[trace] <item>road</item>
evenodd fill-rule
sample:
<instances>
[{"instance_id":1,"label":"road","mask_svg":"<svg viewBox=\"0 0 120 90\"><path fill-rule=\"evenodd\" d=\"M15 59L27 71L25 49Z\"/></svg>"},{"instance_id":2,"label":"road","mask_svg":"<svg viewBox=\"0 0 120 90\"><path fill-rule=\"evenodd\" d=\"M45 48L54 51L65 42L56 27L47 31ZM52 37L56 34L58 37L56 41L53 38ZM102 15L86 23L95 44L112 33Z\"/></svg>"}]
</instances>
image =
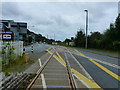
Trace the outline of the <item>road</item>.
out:
<instances>
[{"instance_id":1,"label":"road","mask_svg":"<svg viewBox=\"0 0 120 90\"><path fill-rule=\"evenodd\" d=\"M118 63L120 59L116 58L117 56L118 58L118 55L114 55L114 56L108 53L106 55L103 51L103 53L101 52L89 50L81 49L74 50L76 49L73 48L70 50L78 61L86 70L95 81L97 83L103 88L118 88L120 86L119 84L120 78L119 74L120 76L120 66L117 66L120 64ZM92 60L89 59L92 58Z\"/></svg>"},{"instance_id":2,"label":"road","mask_svg":"<svg viewBox=\"0 0 120 90\"><path fill-rule=\"evenodd\" d=\"M88 88L92 88L97 89L95 88L108 89L114 89L119 90L120 72L119 74L120 67L118 62L119 62L118 56L114 54L115 55L108 53L100 52L92 50L88 50L84 49L74 48L59 46L53 46L45 44L33 44L33 54L31 51L31 46L26 47L26 49L25 53L27 53L31 58L35 58L38 60L28 68L25 71L25 73L36 73L36 75L33 80L32 80L28 86L28 90L30 88L67 88L71 89L78 88L83 89Z\"/></svg>"},{"instance_id":3,"label":"road","mask_svg":"<svg viewBox=\"0 0 120 90\"><path fill-rule=\"evenodd\" d=\"M34 52L40 51L39 52L49 48L52 46L47 44L41 43L42 44L36 43L28 46L25 46L25 52L30 52L32 49L32 45L33 47Z\"/></svg>"}]
</instances>

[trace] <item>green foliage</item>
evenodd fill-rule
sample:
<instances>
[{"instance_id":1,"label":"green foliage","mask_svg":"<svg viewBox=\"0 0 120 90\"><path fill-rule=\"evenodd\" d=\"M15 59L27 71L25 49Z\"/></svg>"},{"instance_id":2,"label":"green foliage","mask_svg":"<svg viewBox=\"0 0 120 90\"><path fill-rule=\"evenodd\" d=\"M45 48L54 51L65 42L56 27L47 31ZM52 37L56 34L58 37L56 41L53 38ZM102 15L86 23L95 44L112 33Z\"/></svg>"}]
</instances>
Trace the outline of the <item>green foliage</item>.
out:
<instances>
[{"instance_id":1,"label":"green foliage","mask_svg":"<svg viewBox=\"0 0 120 90\"><path fill-rule=\"evenodd\" d=\"M120 13L116 19L115 23L111 23L109 27L109 29L108 29L102 34L99 32L91 32L91 35L88 36L88 48L89 48L104 49L118 51L120 51ZM85 36L82 31L81 29L80 31L78 31L76 35L74 40L75 46L80 47L85 47Z\"/></svg>"},{"instance_id":2,"label":"green foliage","mask_svg":"<svg viewBox=\"0 0 120 90\"><path fill-rule=\"evenodd\" d=\"M85 45L85 35L82 31L81 29L80 31L78 31L74 40L75 46L80 47L84 47Z\"/></svg>"},{"instance_id":3,"label":"green foliage","mask_svg":"<svg viewBox=\"0 0 120 90\"><path fill-rule=\"evenodd\" d=\"M12 74L9 72L5 72L5 76L10 76Z\"/></svg>"},{"instance_id":4,"label":"green foliage","mask_svg":"<svg viewBox=\"0 0 120 90\"><path fill-rule=\"evenodd\" d=\"M4 49L2 49L2 54L5 54L6 53Z\"/></svg>"}]
</instances>

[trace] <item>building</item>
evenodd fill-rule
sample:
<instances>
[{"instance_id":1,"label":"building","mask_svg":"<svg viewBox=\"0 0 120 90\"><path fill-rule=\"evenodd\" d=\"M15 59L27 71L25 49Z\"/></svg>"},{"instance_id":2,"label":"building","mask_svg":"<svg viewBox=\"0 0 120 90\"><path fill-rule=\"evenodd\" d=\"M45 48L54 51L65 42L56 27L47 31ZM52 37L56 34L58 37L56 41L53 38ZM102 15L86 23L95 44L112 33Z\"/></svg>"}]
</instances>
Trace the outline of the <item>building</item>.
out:
<instances>
[{"instance_id":1,"label":"building","mask_svg":"<svg viewBox=\"0 0 120 90\"><path fill-rule=\"evenodd\" d=\"M7 40L16 40L17 41L22 40L23 37L22 34L27 34L27 23L21 22L15 22L12 20L0 20L0 37L3 41L4 39Z\"/></svg>"}]
</instances>

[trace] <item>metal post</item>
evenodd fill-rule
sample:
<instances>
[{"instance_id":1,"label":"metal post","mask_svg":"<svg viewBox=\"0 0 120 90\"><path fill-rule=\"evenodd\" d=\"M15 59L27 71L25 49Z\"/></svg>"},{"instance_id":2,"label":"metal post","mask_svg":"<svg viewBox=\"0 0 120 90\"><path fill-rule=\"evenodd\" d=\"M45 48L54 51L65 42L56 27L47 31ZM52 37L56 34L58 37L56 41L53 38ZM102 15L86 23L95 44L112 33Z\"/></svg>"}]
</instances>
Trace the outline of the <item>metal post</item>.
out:
<instances>
[{"instance_id":1,"label":"metal post","mask_svg":"<svg viewBox=\"0 0 120 90\"><path fill-rule=\"evenodd\" d=\"M25 47L23 47L23 56L25 53Z\"/></svg>"},{"instance_id":2,"label":"metal post","mask_svg":"<svg viewBox=\"0 0 120 90\"><path fill-rule=\"evenodd\" d=\"M31 47L31 51L33 54L33 44Z\"/></svg>"},{"instance_id":3,"label":"metal post","mask_svg":"<svg viewBox=\"0 0 120 90\"><path fill-rule=\"evenodd\" d=\"M19 32L20 30L20 26L18 22L17 24L17 41L19 41L20 37Z\"/></svg>"},{"instance_id":4,"label":"metal post","mask_svg":"<svg viewBox=\"0 0 120 90\"><path fill-rule=\"evenodd\" d=\"M88 46L87 43L87 39L88 27L88 10L84 10L86 13L86 41L85 46L86 50Z\"/></svg>"},{"instance_id":5,"label":"metal post","mask_svg":"<svg viewBox=\"0 0 120 90\"><path fill-rule=\"evenodd\" d=\"M55 33L54 35L54 42L55 40Z\"/></svg>"}]
</instances>

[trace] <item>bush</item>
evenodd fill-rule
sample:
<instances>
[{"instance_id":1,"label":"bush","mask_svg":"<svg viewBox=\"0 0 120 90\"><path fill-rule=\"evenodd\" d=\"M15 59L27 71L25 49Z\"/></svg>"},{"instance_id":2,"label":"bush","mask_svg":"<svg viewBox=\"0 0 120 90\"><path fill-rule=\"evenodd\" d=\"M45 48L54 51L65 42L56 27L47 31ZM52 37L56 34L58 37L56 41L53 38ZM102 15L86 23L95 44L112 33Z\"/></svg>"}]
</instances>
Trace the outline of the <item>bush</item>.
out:
<instances>
[{"instance_id":1,"label":"bush","mask_svg":"<svg viewBox=\"0 0 120 90\"><path fill-rule=\"evenodd\" d=\"M12 74L9 72L5 72L5 76L10 76Z\"/></svg>"}]
</instances>

